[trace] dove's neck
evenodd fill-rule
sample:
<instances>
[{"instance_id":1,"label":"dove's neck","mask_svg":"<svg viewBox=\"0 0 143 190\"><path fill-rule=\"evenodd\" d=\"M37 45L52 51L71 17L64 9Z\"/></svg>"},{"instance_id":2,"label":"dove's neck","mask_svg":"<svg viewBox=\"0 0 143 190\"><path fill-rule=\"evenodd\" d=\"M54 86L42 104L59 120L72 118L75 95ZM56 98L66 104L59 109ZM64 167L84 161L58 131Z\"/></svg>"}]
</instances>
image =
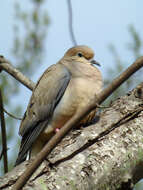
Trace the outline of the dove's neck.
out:
<instances>
[{"instance_id":1,"label":"dove's neck","mask_svg":"<svg viewBox=\"0 0 143 190\"><path fill-rule=\"evenodd\" d=\"M67 62L69 61L62 61L61 63L69 70L73 77L87 77L88 79L95 80L100 80L102 79L101 72L96 67L91 65L90 62L85 63L81 62L71 61Z\"/></svg>"}]
</instances>

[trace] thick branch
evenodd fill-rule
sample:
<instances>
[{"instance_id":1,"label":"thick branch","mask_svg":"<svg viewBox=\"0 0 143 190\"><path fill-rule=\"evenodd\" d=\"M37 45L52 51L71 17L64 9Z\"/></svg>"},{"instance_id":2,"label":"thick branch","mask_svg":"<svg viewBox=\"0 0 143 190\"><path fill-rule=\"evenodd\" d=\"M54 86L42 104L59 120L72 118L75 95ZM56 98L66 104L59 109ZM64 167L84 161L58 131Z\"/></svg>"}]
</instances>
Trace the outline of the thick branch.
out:
<instances>
[{"instance_id":1,"label":"thick branch","mask_svg":"<svg viewBox=\"0 0 143 190\"><path fill-rule=\"evenodd\" d=\"M18 190L22 188L23 186L34 172L42 162L48 155L56 146L61 140L72 128L74 126L87 114L91 111L96 108L97 104L102 102L110 95L111 95L114 90L118 88L119 84L120 85L129 78L129 77L143 66L143 57L141 57L126 70L109 85L109 87L108 87L100 93L98 97L95 97L91 100L90 101L88 105L81 110L70 120L63 126L57 134L53 136L53 137L45 146L42 150L37 156L35 160L33 162L22 175L18 180L15 185L14 184L13 190Z\"/></svg>"},{"instance_id":2,"label":"thick branch","mask_svg":"<svg viewBox=\"0 0 143 190\"><path fill-rule=\"evenodd\" d=\"M143 143L142 139L143 127L143 106L143 83L134 90L123 97L118 98L111 106L103 111L100 115L100 120L95 124L84 128L71 131L51 153L48 157L48 160L53 163L53 168L48 167L50 162L44 161L38 169L33 175L23 189L24 190L31 190L31 188L35 190L49 189L60 190L58 189L70 190L75 189L82 190L84 189L89 190L94 189L98 190L109 189L116 190L123 189L121 184L128 184L131 190L131 182L135 183L143 177L142 160L143 155L142 151ZM2 178L0 178L0 190L10 190L15 182L28 167L30 162L26 162L16 167ZM93 141L102 134L112 128L112 132L107 133L98 140L98 142L87 148L83 151L79 153L78 151L84 146ZM73 155L76 151L78 154ZM129 189L127 186L125 190Z\"/></svg>"},{"instance_id":3,"label":"thick branch","mask_svg":"<svg viewBox=\"0 0 143 190\"><path fill-rule=\"evenodd\" d=\"M7 72L11 75L17 80L23 84L25 86L31 90L33 90L35 86L34 82L33 82L25 76L18 70L11 65L13 64L10 64L10 62L6 60L3 56L0 56L0 70L3 70Z\"/></svg>"}]
</instances>

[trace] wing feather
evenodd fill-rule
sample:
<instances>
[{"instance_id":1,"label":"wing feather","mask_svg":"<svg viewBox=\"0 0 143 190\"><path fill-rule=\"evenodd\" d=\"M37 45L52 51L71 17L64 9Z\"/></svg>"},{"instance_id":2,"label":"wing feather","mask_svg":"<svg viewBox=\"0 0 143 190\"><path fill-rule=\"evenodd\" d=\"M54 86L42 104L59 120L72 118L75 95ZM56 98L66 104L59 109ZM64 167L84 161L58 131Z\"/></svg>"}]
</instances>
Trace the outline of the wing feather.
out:
<instances>
[{"instance_id":1,"label":"wing feather","mask_svg":"<svg viewBox=\"0 0 143 190\"><path fill-rule=\"evenodd\" d=\"M67 87L71 77L70 73L64 65L58 63L58 64L53 65L46 70L37 83L37 84L33 92L26 112L21 123L19 132L22 137L22 139L20 149L17 160L15 165L19 164L25 160L28 152L31 148L32 145L40 134L47 126L50 119L51 118L55 108L59 102L63 95Z\"/></svg>"}]
</instances>

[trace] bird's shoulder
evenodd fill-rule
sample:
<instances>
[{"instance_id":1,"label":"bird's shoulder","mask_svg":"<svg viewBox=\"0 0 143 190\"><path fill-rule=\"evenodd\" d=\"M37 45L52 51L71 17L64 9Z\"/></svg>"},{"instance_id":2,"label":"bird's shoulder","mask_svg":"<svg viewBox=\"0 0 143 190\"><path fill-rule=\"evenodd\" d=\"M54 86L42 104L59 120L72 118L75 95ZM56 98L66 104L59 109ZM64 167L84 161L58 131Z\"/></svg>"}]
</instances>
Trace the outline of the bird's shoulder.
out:
<instances>
[{"instance_id":1,"label":"bird's shoulder","mask_svg":"<svg viewBox=\"0 0 143 190\"><path fill-rule=\"evenodd\" d=\"M19 133L23 136L27 130L28 130L34 126L35 126L37 122L43 120L48 117L52 113L55 106L59 100L62 96L70 79L70 74L66 67L63 65L58 63L51 66L47 69L45 71L41 77L39 79L32 93L28 106L21 123Z\"/></svg>"},{"instance_id":2,"label":"bird's shoulder","mask_svg":"<svg viewBox=\"0 0 143 190\"><path fill-rule=\"evenodd\" d=\"M47 68L41 76L38 81L35 87L35 89L36 89L38 85L39 85L41 81L46 80L48 81L49 78L49 81L52 77L53 79L53 75L56 79L56 75L57 77L66 72L67 72L68 69L62 64L58 63L56 64L54 64Z\"/></svg>"}]
</instances>

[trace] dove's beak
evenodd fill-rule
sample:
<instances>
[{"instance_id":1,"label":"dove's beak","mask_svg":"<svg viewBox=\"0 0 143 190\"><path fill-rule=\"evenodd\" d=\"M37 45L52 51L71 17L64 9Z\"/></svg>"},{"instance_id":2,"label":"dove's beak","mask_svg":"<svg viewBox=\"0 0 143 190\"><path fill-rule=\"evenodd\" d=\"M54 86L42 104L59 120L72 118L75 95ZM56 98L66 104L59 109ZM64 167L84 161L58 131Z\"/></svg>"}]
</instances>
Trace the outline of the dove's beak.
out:
<instances>
[{"instance_id":1,"label":"dove's beak","mask_svg":"<svg viewBox=\"0 0 143 190\"><path fill-rule=\"evenodd\" d=\"M94 60L92 60L89 62L93 65L101 66L100 63Z\"/></svg>"}]
</instances>

